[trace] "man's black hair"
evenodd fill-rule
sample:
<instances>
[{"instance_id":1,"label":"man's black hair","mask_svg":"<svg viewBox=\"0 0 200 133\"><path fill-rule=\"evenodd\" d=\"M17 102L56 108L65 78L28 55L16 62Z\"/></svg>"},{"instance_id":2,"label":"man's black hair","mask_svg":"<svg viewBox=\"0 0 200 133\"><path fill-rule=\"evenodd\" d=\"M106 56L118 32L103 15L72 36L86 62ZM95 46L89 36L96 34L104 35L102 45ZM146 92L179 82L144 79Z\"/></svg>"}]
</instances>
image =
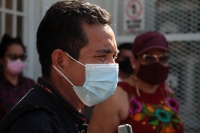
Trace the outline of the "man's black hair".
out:
<instances>
[{"instance_id":1,"label":"man's black hair","mask_svg":"<svg viewBox=\"0 0 200 133\"><path fill-rule=\"evenodd\" d=\"M37 49L39 56L39 60L41 64L42 70L42 74L45 76L50 77L51 71L50 73L50 69L52 62L51 55L54 50L57 49L61 49L66 52L70 55L75 59L77 60L79 57L79 53L82 48L88 44L88 38L83 28L83 23L86 23L91 25L94 24L106 24L111 25L111 16L108 12L96 5L86 2L79 0L73 0L69 1L61 1L57 2L50 7L47 11L38 28L37 35Z\"/></svg>"}]
</instances>

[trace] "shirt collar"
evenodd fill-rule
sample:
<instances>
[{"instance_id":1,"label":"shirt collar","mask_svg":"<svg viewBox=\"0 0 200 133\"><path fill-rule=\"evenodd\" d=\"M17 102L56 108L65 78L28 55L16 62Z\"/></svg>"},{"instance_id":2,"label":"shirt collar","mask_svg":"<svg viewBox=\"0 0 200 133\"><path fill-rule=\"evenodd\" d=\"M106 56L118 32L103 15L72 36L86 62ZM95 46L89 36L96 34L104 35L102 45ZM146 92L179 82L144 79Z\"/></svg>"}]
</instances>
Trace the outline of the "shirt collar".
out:
<instances>
[{"instance_id":1,"label":"shirt collar","mask_svg":"<svg viewBox=\"0 0 200 133\"><path fill-rule=\"evenodd\" d=\"M56 95L59 100L65 105L65 107L69 113L70 113L74 116L73 118L74 122L80 126L81 125L82 127L82 125L85 121L85 116L78 111L66 100L52 87L49 83L42 78L39 77L37 81L40 85L44 86L52 91L54 95Z\"/></svg>"}]
</instances>

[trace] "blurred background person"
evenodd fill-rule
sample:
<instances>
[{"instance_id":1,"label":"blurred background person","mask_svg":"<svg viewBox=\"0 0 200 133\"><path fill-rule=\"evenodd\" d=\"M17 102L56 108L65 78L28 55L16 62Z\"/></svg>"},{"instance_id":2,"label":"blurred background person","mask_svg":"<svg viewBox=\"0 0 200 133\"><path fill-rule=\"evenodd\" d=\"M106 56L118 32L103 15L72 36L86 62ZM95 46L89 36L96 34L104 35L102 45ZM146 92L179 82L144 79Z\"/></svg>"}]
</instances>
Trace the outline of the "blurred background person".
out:
<instances>
[{"instance_id":1,"label":"blurred background person","mask_svg":"<svg viewBox=\"0 0 200 133\"><path fill-rule=\"evenodd\" d=\"M7 34L5 34L2 38L0 45L0 72L0 122L3 118L19 100L27 93L29 89L35 86L35 82L32 80L23 76L22 74L23 68L24 70L25 65L24 61L26 60L26 49L22 42L23 41L19 38L12 38Z\"/></svg>"},{"instance_id":2,"label":"blurred background person","mask_svg":"<svg viewBox=\"0 0 200 133\"><path fill-rule=\"evenodd\" d=\"M132 47L132 43L125 42L127 43L123 43L118 46L119 53L117 59L116 58L116 63L120 64L119 65L119 81L120 81L129 77L133 72L133 68L131 66L130 61L130 57L133 56L132 53L131 49Z\"/></svg>"},{"instance_id":3,"label":"blurred background person","mask_svg":"<svg viewBox=\"0 0 200 133\"><path fill-rule=\"evenodd\" d=\"M128 78L123 81L118 83L118 86L115 92L109 99L102 103L95 106L90 120L89 133L113 133L117 132L118 126L124 124L130 124L132 127L133 133L183 133L183 125L179 115L179 104L171 90L167 86L167 90L164 82L167 78L169 70L168 62L169 58L169 50L167 41L165 37L161 34L154 32L147 32L137 36L133 44L132 51L133 55L134 55L131 59L131 65L135 72Z\"/></svg>"}]
</instances>

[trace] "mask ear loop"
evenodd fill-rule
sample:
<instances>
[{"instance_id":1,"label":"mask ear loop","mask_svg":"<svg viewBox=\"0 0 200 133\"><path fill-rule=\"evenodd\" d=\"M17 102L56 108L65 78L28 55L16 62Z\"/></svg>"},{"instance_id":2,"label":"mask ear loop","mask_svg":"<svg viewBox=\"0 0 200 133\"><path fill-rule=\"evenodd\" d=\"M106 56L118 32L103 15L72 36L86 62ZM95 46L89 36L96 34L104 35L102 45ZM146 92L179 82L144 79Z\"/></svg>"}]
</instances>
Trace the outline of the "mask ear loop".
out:
<instances>
[{"instance_id":1,"label":"mask ear loop","mask_svg":"<svg viewBox=\"0 0 200 133\"><path fill-rule=\"evenodd\" d=\"M65 51L65 54L69 56L71 59L84 66L86 66L84 64L76 60L67 53ZM88 92L90 91L88 91L86 96L85 97L86 100L89 101L90 101L90 97ZM67 80L70 82L68 79ZM74 85L74 87L75 87L75 86Z\"/></svg>"},{"instance_id":2,"label":"mask ear loop","mask_svg":"<svg viewBox=\"0 0 200 133\"><path fill-rule=\"evenodd\" d=\"M76 88L70 80L61 72L60 73L60 69L59 71L53 64L54 69L55 69L68 81L72 86ZM89 101L90 101L90 97L88 92L90 91L87 91L86 100Z\"/></svg>"},{"instance_id":3,"label":"mask ear loop","mask_svg":"<svg viewBox=\"0 0 200 133\"><path fill-rule=\"evenodd\" d=\"M86 66L80 62L76 60L67 53L65 51L65 54L69 56L71 59L84 66Z\"/></svg>"},{"instance_id":4,"label":"mask ear loop","mask_svg":"<svg viewBox=\"0 0 200 133\"><path fill-rule=\"evenodd\" d=\"M84 66L86 66L80 62L76 60L67 53L65 51L66 56L67 54L71 59ZM87 91L87 93L86 97L85 97L87 101L90 101L90 97L88 92L90 91ZM73 85L68 79L67 80ZM74 87L75 87L75 86L74 85Z\"/></svg>"},{"instance_id":5,"label":"mask ear loop","mask_svg":"<svg viewBox=\"0 0 200 133\"><path fill-rule=\"evenodd\" d=\"M75 87L69 79L68 81L68 79L61 71L60 73L60 69L59 71L53 64L54 69L58 71L70 84L74 87Z\"/></svg>"}]
</instances>

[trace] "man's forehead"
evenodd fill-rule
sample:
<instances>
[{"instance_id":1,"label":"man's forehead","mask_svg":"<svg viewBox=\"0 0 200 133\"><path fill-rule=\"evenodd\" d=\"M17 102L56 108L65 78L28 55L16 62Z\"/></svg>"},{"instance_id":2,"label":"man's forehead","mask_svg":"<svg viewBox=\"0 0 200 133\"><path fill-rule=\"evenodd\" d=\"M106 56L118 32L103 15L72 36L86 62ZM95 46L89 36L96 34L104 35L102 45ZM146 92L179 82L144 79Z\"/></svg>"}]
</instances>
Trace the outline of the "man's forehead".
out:
<instances>
[{"instance_id":1,"label":"man's forehead","mask_svg":"<svg viewBox=\"0 0 200 133\"><path fill-rule=\"evenodd\" d=\"M114 34L112 31L112 30L109 25L96 24L92 25L84 24L85 28L88 39L88 43L91 51L89 52L101 53L105 53L118 52L115 39Z\"/></svg>"}]
</instances>

